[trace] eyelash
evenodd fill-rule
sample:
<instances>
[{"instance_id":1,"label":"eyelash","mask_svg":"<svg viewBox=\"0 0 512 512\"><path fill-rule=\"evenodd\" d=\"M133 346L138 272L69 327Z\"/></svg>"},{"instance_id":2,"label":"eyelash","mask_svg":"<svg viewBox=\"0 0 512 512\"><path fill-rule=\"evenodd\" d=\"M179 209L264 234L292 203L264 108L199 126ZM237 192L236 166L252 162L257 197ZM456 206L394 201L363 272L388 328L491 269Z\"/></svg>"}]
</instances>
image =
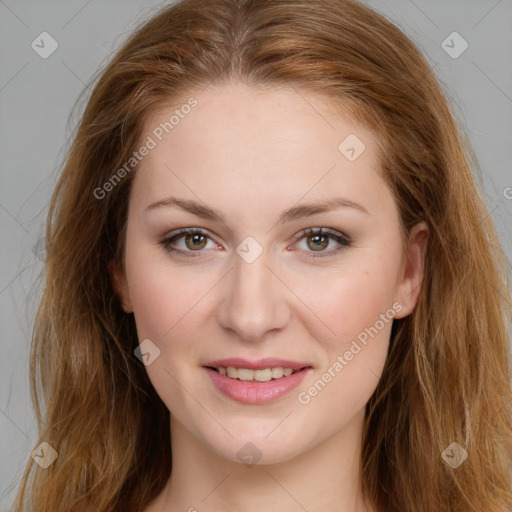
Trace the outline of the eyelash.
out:
<instances>
[{"instance_id":1,"label":"eyelash","mask_svg":"<svg viewBox=\"0 0 512 512\"><path fill-rule=\"evenodd\" d=\"M310 256L314 258L325 257L330 257L336 255L351 246L352 243L348 236L333 230L331 231L324 231L325 228L321 227L322 228L309 228L302 231L297 235L296 243L298 242L308 235L326 235L340 244L340 246L330 251L319 251L316 255L314 251L306 251L314 254ZM177 233L169 235L159 242L168 253L175 253L187 257L196 258L201 256L192 255L191 252L200 252L203 250L191 251L184 251L180 249L173 248L170 244L183 237L184 234L198 234L203 235L211 239L207 232L206 232L200 228L181 228Z\"/></svg>"}]
</instances>

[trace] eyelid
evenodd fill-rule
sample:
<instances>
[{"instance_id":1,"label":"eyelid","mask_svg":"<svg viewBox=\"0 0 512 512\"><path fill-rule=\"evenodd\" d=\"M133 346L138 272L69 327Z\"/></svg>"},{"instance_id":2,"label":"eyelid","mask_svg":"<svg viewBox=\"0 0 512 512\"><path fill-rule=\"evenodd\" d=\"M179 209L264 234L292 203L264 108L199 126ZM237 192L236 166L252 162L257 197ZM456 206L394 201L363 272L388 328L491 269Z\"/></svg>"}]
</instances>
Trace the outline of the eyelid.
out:
<instances>
[{"instance_id":1,"label":"eyelid","mask_svg":"<svg viewBox=\"0 0 512 512\"><path fill-rule=\"evenodd\" d=\"M346 240L347 242L351 239L344 233L331 228L321 227L316 228L308 228L304 229L294 236L299 239L303 237L308 234L327 234L342 238Z\"/></svg>"}]
</instances>

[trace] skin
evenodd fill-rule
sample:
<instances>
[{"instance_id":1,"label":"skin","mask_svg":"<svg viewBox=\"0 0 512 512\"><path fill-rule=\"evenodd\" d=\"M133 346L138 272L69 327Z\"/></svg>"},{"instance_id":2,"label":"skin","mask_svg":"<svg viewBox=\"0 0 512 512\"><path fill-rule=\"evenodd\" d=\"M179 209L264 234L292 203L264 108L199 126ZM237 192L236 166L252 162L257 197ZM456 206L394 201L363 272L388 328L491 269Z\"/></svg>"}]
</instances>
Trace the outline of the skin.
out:
<instances>
[{"instance_id":1,"label":"skin","mask_svg":"<svg viewBox=\"0 0 512 512\"><path fill-rule=\"evenodd\" d=\"M371 132L346 117L336 116L323 98L286 88L259 89L231 83L210 87L193 95L199 103L142 161L135 177L130 199L124 262L113 266L112 279L125 313L134 313L140 341L150 339L161 353L146 369L157 392L170 411L173 470L166 487L145 512L182 511L336 511L357 512L368 510L360 500L358 471L365 406L376 387L386 359L392 325L390 320L307 405L299 402L298 393L306 391L350 348L352 341L397 302L401 308L395 319L409 315L417 302L428 235L425 223L412 228L406 250L402 247L398 211L390 191L380 174L376 140ZM278 357L308 363L312 369L298 388L273 402L261 405L245 405L223 396L212 384L202 365L223 357ZM280 213L291 207L341 196L362 206L366 212L348 206L277 224ZM175 206L159 206L146 213L146 206L170 196L197 201L223 213L225 223L200 217ZM197 257L168 253L159 241L183 227L202 228L209 233L205 241L177 239L173 246ZM334 255L339 243L333 238L321 239L323 254L332 254L315 258L315 235L299 235L303 229L326 227L349 236L352 244ZM367 147L352 163L337 148L349 134L355 134ZM256 239L264 253L248 264L235 250L248 235ZM257 447L262 459L250 467L240 462L237 453L249 441ZM176 105L148 118L144 138L171 115Z\"/></svg>"}]
</instances>

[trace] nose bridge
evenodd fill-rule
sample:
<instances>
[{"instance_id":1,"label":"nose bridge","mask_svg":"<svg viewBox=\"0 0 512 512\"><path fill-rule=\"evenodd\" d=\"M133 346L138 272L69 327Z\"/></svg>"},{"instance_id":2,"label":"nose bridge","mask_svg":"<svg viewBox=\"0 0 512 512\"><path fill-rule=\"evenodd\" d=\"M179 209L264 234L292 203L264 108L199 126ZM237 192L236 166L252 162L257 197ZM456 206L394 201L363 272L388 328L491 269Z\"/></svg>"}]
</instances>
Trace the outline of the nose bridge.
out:
<instances>
[{"instance_id":1,"label":"nose bridge","mask_svg":"<svg viewBox=\"0 0 512 512\"><path fill-rule=\"evenodd\" d=\"M223 303L224 309L221 320L224 326L237 332L242 339L255 340L263 338L267 331L282 328L288 320L289 313L283 286L270 270L267 255L264 251L253 261L247 260L242 256L235 254L234 268L229 281Z\"/></svg>"}]
</instances>

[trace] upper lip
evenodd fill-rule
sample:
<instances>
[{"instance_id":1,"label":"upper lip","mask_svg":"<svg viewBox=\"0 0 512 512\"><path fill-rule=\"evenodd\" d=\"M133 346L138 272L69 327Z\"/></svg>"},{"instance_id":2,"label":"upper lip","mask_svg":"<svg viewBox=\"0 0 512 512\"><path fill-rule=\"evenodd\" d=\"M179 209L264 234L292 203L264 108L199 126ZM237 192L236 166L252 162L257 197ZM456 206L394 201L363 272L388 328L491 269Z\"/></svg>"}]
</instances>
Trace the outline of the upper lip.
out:
<instances>
[{"instance_id":1,"label":"upper lip","mask_svg":"<svg viewBox=\"0 0 512 512\"><path fill-rule=\"evenodd\" d=\"M303 368L311 366L311 364L276 358L263 358L255 360L250 360L242 358L225 358L206 363L204 366L213 368L226 367L244 368L256 370L261 369L281 367L286 368L290 368L294 370L299 370Z\"/></svg>"}]
</instances>

